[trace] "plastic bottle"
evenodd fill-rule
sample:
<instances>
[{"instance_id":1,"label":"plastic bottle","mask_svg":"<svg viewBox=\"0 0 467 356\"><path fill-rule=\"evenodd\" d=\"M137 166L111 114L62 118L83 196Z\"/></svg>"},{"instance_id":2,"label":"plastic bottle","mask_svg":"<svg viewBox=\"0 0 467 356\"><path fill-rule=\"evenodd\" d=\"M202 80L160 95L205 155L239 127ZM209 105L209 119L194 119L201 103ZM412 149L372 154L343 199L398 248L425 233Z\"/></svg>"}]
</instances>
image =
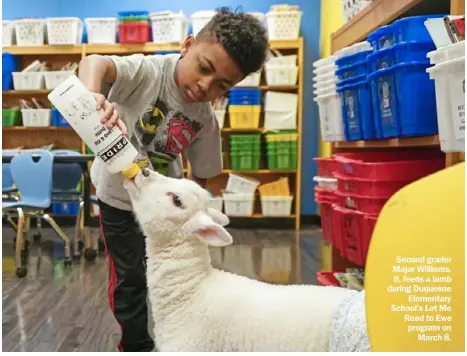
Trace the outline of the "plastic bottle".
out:
<instances>
[{"instance_id":1,"label":"plastic bottle","mask_svg":"<svg viewBox=\"0 0 467 356\"><path fill-rule=\"evenodd\" d=\"M115 126L110 130L100 122L102 113L96 109L97 102L92 94L77 77L73 75L56 87L48 96L49 100L69 123L96 156L97 156L104 162L107 169L112 174L122 172L128 180L132 178L138 173L139 167L133 163L138 153L131 143L121 132L119 128Z\"/></svg>"}]
</instances>

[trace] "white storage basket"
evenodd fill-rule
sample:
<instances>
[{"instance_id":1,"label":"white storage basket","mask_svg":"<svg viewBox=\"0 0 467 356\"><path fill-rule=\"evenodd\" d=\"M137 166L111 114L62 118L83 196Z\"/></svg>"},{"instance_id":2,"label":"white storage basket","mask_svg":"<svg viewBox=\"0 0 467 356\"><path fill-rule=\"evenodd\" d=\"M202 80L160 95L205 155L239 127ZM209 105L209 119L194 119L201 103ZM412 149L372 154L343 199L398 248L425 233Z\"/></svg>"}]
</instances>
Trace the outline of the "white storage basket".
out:
<instances>
[{"instance_id":1,"label":"white storage basket","mask_svg":"<svg viewBox=\"0 0 467 356\"><path fill-rule=\"evenodd\" d=\"M237 87L258 87L260 83L261 75L261 71L253 73L252 73L246 77L240 82L235 86Z\"/></svg>"},{"instance_id":2,"label":"white storage basket","mask_svg":"<svg viewBox=\"0 0 467 356\"><path fill-rule=\"evenodd\" d=\"M219 127L221 130L224 126L226 111L227 110L215 110L215 115L219 125Z\"/></svg>"},{"instance_id":3,"label":"white storage basket","mask_svg":"<svg viewBox=\"0 0 467 356\"><path fill-rule=\"evenodd\" d=\"M174 13L169 11L167 12L153 13L149 15L151 23L153 40L154 43L182 43L188 34L188 22L186 18L183 13Z\"/></svg>"},{"instance_id":4,"label":"white storage basket","mask_svg":"<svg viewBox=\"0 0 467 356\"><path fill-rule=\"evenodd\" d=\"M229 177L226 188L226 192L233 193L237 193L254 194L257 188L260 184L260 181L247 177L242 176L234 174L229 174Z\"/></svg>"},{"instance_id":5,"label":"white storage basket","mask_svg":"<svg viewBox=\"0 0 467 356\"><path fill-rule=\"evenodd\" d=\"M45 127L50 126L51 114L51 109L21 109L22 116L23 126L28 127Z\"/></svg>"},{"instance_id":6,"label":"white storage basket","mask_svg":"<svg viewBox=\"0 0 467 356\"><path fill-rule=\"evenodd\" d=\"M47 27L48 43L51 45L74 45L82 43L83 25L82 21L78 18L74 17L58 17L54 18L46 18Z\"/></svg>"},{"instance_id":7,"label":"white storage basket","mask_svg":"<svg viewBox=\"0 0 467 356\"><path fill-rule=\"evenodd\" d=\"M23 19L19 20L14 21L16 40L18 46L40 46L44 45L45 39L46 22L42 19Z\"/></svg>"},{"instance_id":8,"label":"white storage basket","mask_svg":"<svg viewBox=\"0 0 467 356\"><path fill-rule=\"evenodd\" d=\"M224 193L223 196L224 203L225 213L228 216L248 217L253 215L255 198L254 194L229 193Z\"/></svg>"},{"instance_id":9,"label":"white storage basket","mask_svg":"<svg viewBox=\"0 0 467 356\"><path fill-rule=\"evenodd\" d=\"M281 66L269 65L266 62L265 69L266 77L266 81L267 85L273 86L288 85L296 85L298 76L298 66Z\"/></svg>"},{"instance_id":10,"label":"white storage basket","mask_svg":"<svg viewBox=\"0 0 467 356\"><path fill-rule=\"evenodd\" d=\"M296 66L297 64L297 55L287 55L283 56L273 56L269 57L266 63L266 65L271 65L292 66Z\"/></svg>"},{"instance_id":11,"label":"white storage basket","mask_svg":"<svg viewBox=\"0 0 467 356\"><path fill-rule=\"evenodd\" d=\"M313 181L317 183L318 186L326 190L333 191L337 190L338 184L337 178L332 178L316 176L313 179Z\"/></svg>"},{"instance_id":12,"label":"white storage basket","mask_svg":"<svg viewBox=\"0 0 467 356\"><path fill-rule=\"evenodd\" d=\"M253 16L254 17L261 23L264 21L265 15L264 13L260 12L247 12L248 14Z\"/></svg>"},{"instance_id":13,"label":"white storage basket","mask_svg":"<svg viewBox=\"0 0 467 356\"><path fill-rule=\"evenodd\" d=\"M11 46L15 44L15 30L14 21L4 20L2 22L2 46Z\"/></svg>"},{"instance_id":14,"label":"white storage basket","mask_svg":"<svg viewBox=\"0 0 467 356\"><path fill-rule=\"evenodd\" d=\"M293 130L297 129L297 111L265 111L265 115L264 128L270 130Z\"/></svg>"},{"instance_id":15,"label":"white storage basket","mask_svg":"<svg viewBox=\"0 0 467 356\"><path fill-rule=\"evenodd\" d=\"M261 202L262 213L265 217L270 216L291 216L293 197L291 196L260 196Z\"/></svg>"},{"instance_id":16,"label":"white storage basket","mask_svg":"<svg viewBox=\"0 0 467 356\"><path fill-rule=\"evenodd\" d=\"M204 27L211 19L216 13L215 11L209 10L207 11L200 11L196 12L191 15L192 29L193 34L196 38L196 36Z\"/></svg>"},{"instance_id":17,"label":"white storage basket","mask_svg":"<svg viewBox=\"0 0 467 356\"><path fill-rule=\"evenodd\" d=\"M331 91L326 94L318 97L314 99L318 104L319 111L320 129L322 140L326 142L339 142L345 140L344 133L344 129L340 97L335 91Z\"/></svg>"},{"instance_id":18,"label":"white storage basket","mask_svg":"<svg viewBox=\"0 0 467 356\"><path fill-rule=\"evenodd\" d=\"M300 31L302 12L298 11L274 11L266 13L266 24L269 40L289 40L298 39Z\"/></svg>"},{"instance_id":19,"label":"white storage basket","mask_svg":"<svg viewBox=\"0 0 467 356\"><path fill-rule=\"evenodd\" d=\"M333 64L335 63L335 59L333 55L326 57L318 60L313 63L313 67L316 68L317 68Z\"/></svg>"},{"instance_id":20,"label":"white storage basket","mask_svg":"<svg viewBox=\"0 0 467 356\"><path fill-rule=\"evenodd\" d=\"M52 71L48 72L44 72L43 74L45 79L45 86L47 90L52 90L54 89L60 84L71 76L75 75L75 71Z\"/></svg>"},{"instance_id":21,"label":"white storage basket","mask_svg":"<svg viewBox=\"0 0 467 356\"><path fill-rule=\"evenodd\" d=\"M439 135L441 150L445 152L465 152L465 57L463 56L456 59L452 59L436 65L426 70L435 81L436 100Z\"/></svg>"},{"instance_id":22,"label":"white storage basket","mask_svg":"<svg viewBox=\"0 0 467 356\"><path fill-rule=\"evenodd\" d=\"M465 55L465 41L461 41L442 48L436 50L428 53L427 56L430 60L430 64L439 64L444 62L448 60L455 59Z\"/></svg>"},{"instance_id":23,"label":"white storage basket","mask_svg":"<svg viewBox=\"0 0 467 356\"><path fill-rule=\"evenodd\" d=\"M86 26L87 32L88 44L107 44L116 43L117 34L118 32L118 22L116 18L86 18L84 21Z\"/></svg>"},{"instance_id":24,"label":"white storage basket","mask_svg":"<svg viewBox=\"0 0 467 356\"><path fill-rule=\"evenodd\" d=\"M223 202L223 198L222 196L218 196L216 197L210 197L208 204L208 207L219 211L222 212Z\"/></svg>"},{"instance_id":25,"label":"white storage basket","mask_svg":"<svg viewBox=\"0 0 467 356\"><path fill-rule=\"evenodd\" d=\"M40 90L44 88L44 76L43 72L13 72L13 84L15 90Z\"/></svg>"}]
</instances>

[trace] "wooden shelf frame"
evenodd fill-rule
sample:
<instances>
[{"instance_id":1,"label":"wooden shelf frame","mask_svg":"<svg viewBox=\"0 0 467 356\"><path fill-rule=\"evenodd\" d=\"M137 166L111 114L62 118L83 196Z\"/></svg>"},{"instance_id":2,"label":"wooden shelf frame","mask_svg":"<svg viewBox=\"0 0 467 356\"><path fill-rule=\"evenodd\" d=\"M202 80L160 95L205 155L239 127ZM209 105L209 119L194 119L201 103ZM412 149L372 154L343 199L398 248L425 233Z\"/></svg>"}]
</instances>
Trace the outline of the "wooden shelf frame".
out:
<instances>
[{"instance_id":1,"label":"wooden shelf frame","mask_svg":"<svg viewBox=\"0 0 467 356\"><path fill-rule=\"evenodd\" d=\"M436 13L440 5L449 2L450 10L451 15L465 15L465 0L374 0L373 4L366 8L337 31L331 35L331 47L333 53L343 48L363 40L373 31L380 27L388 24L396 19L409 13L412 15L417 15L416 10L422 5L432 13ZM420 147L421 148L439 147L439 136L403 138L373 141L361 141L333 143L332 148L332 153L339 152L362 150L381 149L399 149ZM348 267L356 267L353 263L341 257L339 251L333 246L331 246L331 257L332 269L339 270ZM446 153L446 168L462 161L464 161L465 157L464 153Z\"/></svg>"},{"instance_id":2,"label":"wooden shelf frame","mask_svg":"<svg viewBox=\"0 0 467 356\"><path fill-rule=\"evenodd\" d=\"M252 176L261 179L273 179L279 176L287 176L291 181L294 188L294 213L285 217L266 217L261 214L255 214L249 218L257 219L270 218L294 219L296 231L300 229L301 183L302 141L303 99L304 44L303 37L296 40L270 41L268 46L272 49L283 50L287 53L297 53L299 70L297 85L287 86L275 86L261 85L257 87L263 91L271 90L298 93L297 130L298 134L297 155L297 170L272 170L262 169L258 171L234 171L226 168L219 177L213 178L222 180L230 173L234 173ZM26 64L34 59L43 57L48 61L53 62L56 57L57 62L70 60L77 61L91 54L104 54L127 55L136 53L151 54L157 52L178 51L182 48L180 43L168 44L144 43L146 44L110 44L100 45L84 44L72 46L54 46L48 45L33 47L23 47L17 46L3 47L3 53L9 53L22 57ZM72 135L69 128L48 127L44 128L12 127L14 128L3 128L3 132L8 132L10 136L14 136L15 143L22 138L27 139L42 136L42 140L53 139L59 134ZM46 90L28 91L11 91L2 91L2 98L11 102L21 97L36 97L43 99L50 91ZM221 135L227 135L235 133L265 133L265 128L250 129L240 129L224 128ZM192 172L188 163L185 172L187 177ZM81 149L84 154L86 150L85 143L81 141ZM6 140L4 134L4 145Z\"/></svg>"}]
</instances>

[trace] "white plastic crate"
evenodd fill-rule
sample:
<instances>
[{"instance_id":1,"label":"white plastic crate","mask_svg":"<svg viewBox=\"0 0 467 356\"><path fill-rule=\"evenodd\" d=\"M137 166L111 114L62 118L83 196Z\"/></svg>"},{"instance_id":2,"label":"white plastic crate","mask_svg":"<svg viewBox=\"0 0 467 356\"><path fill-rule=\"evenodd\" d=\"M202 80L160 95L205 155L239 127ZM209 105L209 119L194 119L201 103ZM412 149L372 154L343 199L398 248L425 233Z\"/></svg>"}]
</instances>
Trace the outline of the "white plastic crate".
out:
<instances>
[{"instance_id":1,"label":"white plastic crate","mask_svg":"<svg viewBox=\"0 0 467 356\"><path fill-rule=\"evenodd\" d=\"M253 215L255 198L255 194L230 193L224 193L223 195L225 214L228 216L240 216L247 217Z\"/></svg>"},{"instance_id":2,"label":"white plastic crate","mask_svg":"<svg viewBox=\"0 0 467 356\"><path fill-rule=\"evenodd\" d=\"M264 110L271 111L286 111L284 112L293 111L297 111L298 99L297 94L289 93L276 92L272 91L267 91L264 96Z\"/></svg>"},{"instance_id":3,"label":"white plastic crate","mask_svg":"<svg viewBox=\"0 0 467 356\"><path fill-rule=\"evenodd\" d=\"M223 202L223 198L222 196L218 196L216 197L210 197L208 204L208 207L219 211L222 212Z\"/></svg>"},{"instance_id":4,"label":"white plastic crate","mask_svg":"<svg viewBox=\"0 0 467 356\"><path fill-rule=\"evenodd\" d=\"M14 21L4 20L2 22L2 46L11 46L15 44L15 30Z\"/></svg>"},{"instance_id":5,"label":"white plastic crate","mask_svg":"<svg viewBox=\"0 0 467 356\"><path fill-rule=\"evenodd\" d=\"M226 192L233 193L237 193L254 194L257 188L260 184L260 181L247 177L242 176L234 174L229 174L229 176L226 188Z\"/></svg>"},{"instance_id":6,"label":"white plastic crate","mask_svg":"<svg viewBox=\"0 0 467 356\"><path fill-rule=\"evenodd\" d=\"M47 18L46 21L47 25L47 29L48 43L51 45L74 45L82 43L83 28L83 24L79 18L73 17L57 17L55 18Z\"/></svg>"},{"instance_id":7,"label":"white plastic crate","mask_svg":"<svg viewBox=\"0 0 467 356\"><path fill-rule=\"evenodd\" d=\"M430 64L439 64L448 60L458 58L465 55L465 41L461 41L428 53L427 56L430 60Z\"/></svg>"},{"instance_id":8,"label":"white plastic crate","mask_svg":"<svg viewBox=\"0 0 467 356\"><path fill-rule=\"evenodd\" d=\"M266 110L265 115L264 128L272 130L293 130L297 129L297 111L270 111Z\"/></svg>"},{"instance_id":9,"label":"white plastic crate","mask_svg":"<svg viewBox=\"0 0 467 356\"><path fill-rule=\"evenodd\" d=\"M263 196L260 197L261 201L262 214L265 216L291 216L293 197L291 196Z\"/></svg>"},{"instance_id":10,"label":"white plastic crate","mask_svg":"<svg viewBox=\"0 0 467 356\"><path fill-rule=\"evenodd\" d=\"M331 56L326 57L318 60L313 63L313 67L316 68L329 65L335 63L335 58L332 54Z\"/></svg>"},{"instance_id":11,"label":"white plastic crate","mask_svg":"<svg viewBox=\"0 0 467 356\"><path fill-rule=\"evenodd\" d=\"M118 30L118 22L116 18L86 18L84 21L86 26L88 43L91 44L107 44L116 43L116 41Z\"/></svg>"},{"instance_id":12,"label":"white plastic crate","mask_svg":"<svg viewBox=\"0 0 467 356\"><path fill-rule=\"evenodd\" d=\"M271 11L266 14L266 24L268 35L269 40L289 40L298 39L300 31L301 20L302 16L302 12L298 11Z\"/></svg>"},{"instance_id":13,"label":"white plastic crate","mask_svg":"<svg viewBox=\"0 0 467 356\"><path fill-rule=\"evenodd\" d=\"M178 13L174 13L169 11L164 12L152 13L149 16L151 22L152 32L152 39L154 43L182 43L188 34L188 21L182 12Z\"/></svg>"},{"instance_id":14,"label":"white plastic crate","mask_svg":"<svg viewBox=\"0 0 467 356\"><path fill-rule=\"evenodd\" d=\"M283 56L273 56L269 57L266 63L266 64L273 65L293 66L296 66L298 56L296 55L287 55Z\"/></svg>"},{"instance_id":15,"label":"white plastic crate","mask_svg":"<svg viewBox=\"0 0 467 356\"><path fill-rule=\"evenodd\" d=\"M51 109L22 109L21 112L22 114L23 126L28 127L45 127L50 126L51 114Z\"/></svg>"},{"instance_id":16,"label":"white plastic crate","mask_svg":"<svg viewBox=\"0 0 467 356\"><path fill-rule=\"evenodd\" d=\"M371 50L372 50L372 47L370 43L366 41L361 41L363 42L356 43L350 46L341 49L334 54L334 59L337 60L344 57L357 53L366 51Z\"/></svg>"},{"instance_id":17,"label":"white plastic crate","mask_svg":"<svg viewBox=\"0 0 467 356\"><path fill-rule=\"evenodd\" d=\"M45 41L46 23L44 19L22 19L20 20L16 20L14 21L16 40L18 46L43 46Z\"/></svg>"},{"instance_id":18,"label":"white plastic crate","mask_svg":"<svg viewBox=\"0 0 467 356\"><path fill-rule=\"evenodd\" d=\"M341 105L340 96L334 91L330 90L329 92L314 99L318 104L319 111L320 129L322 140L326 142L339 142L345 140L344 132L344 128Z\"/></svg>"},{"instance_id":19,"label":"white plastic crate","mask_svg":"<svg viewBox=\"0 0 467 356\"><path fill-rule=\"evenodd\" d=\"M436 99L439 137L441 150L445 152L465 152L465 56L445 61L432 67L427 69L431 79L435 80Z\"/></svg>"},{"instance_id":20,"label":"white plastic crate","mask_svg":"<svg viewBox=\"0 0 467 356\"><path fill-rule=\"evenodd\" d=\"M261 71L257 71L259 72L252 73L244 78L243 80L236 85L236 87L258 87L260 83L261 75Z\"/></svg>"},{"instance_id":21,"label":"white plastic crate","mask_svg":"<svg viewBox=\"0 0 467 356\"><path fill-rule=\"evenodd\" d=\"M248 14L253 16L254 17L261 23L264 21L265 15L264 13L260 12L247 12Z\"/></svg>"},{"instance_id":22,"label":"white plastic crate","mask_svg":"<svg viewBox=\"0 0 467 356\"><path fill-rule=\"evenodd\" d=\"M39 90L44 89L44 72L13 72L13 84L15 90Z\"/></svg>"},{"instance_id":23,"label":"white plastic crate","mask_svg":"<svg viewBox=\"0 0 467 356\"><path fill-rule=\"evenodd\" d=\"M313 69L313 74L315 75L315 79L318 78L325 76L327 76L331 74L335 74L335 71L339 68L334 64L336 63L331 63L331 64L324 66L317 67L314 71Z\"/></svg>"},{"instance_id":24,"label":"white plastic crate","mask_svg":"<svg viewBox=\"0 0 467 356\"><path fill-rule=\"evenodd\" d=\"M316 176L313 179L314 182L316 182L318 186L324 189L332 191L337 190L338 184L338 182L336 178L332 178Z\"/></svg>"},{"instance_id":25,"label":"white plastic crate","mask_svg":"<svg viewBox=\"0 0 467 356\"><path fill-rule=\"evenodd\" d=\"M50 71L48 72L43 72L43 73L45 80L45 86L47 90L52 90L54 89L60 84L68 78L73 75L75 75L75 71Z\"/></svg>"},{"instance_id":26,"label":"white plastic crate","mask_svg":"<svg viewBox=\"0 0 467 356\"><path fill-rule=\"evenodd\" d=\"M204 27L211 19L216 13L215 11L211 10L203 11L205 10L201 11L195 12L191 15L192 29L193 35L196 36Z\"/></svg>"},{"instance_id":27,"label":"white plastic crate","mask_svg":"<svg viewBox=\"0 0 467 356\"><path fill-rule=\"evenodd\" d=\"M265 69L266 77L266 81L267 85L274 86L274 85L278 86L283 85L296 85L298 76L298 66L290 67L292 66L281 66L269 65L266 62Z\"/></svg>"},{"instance_id":28,"label":"white plastic crate","mask_svg":"<svg viewBox=\"0 0 467 356\"><path fill-rule=\"evenodd\" d=\"M215 110L215 115L219 125L219 127L221 130L224 126L225 117L226 113L226 110Z\"/></svg>"}]
</instances>

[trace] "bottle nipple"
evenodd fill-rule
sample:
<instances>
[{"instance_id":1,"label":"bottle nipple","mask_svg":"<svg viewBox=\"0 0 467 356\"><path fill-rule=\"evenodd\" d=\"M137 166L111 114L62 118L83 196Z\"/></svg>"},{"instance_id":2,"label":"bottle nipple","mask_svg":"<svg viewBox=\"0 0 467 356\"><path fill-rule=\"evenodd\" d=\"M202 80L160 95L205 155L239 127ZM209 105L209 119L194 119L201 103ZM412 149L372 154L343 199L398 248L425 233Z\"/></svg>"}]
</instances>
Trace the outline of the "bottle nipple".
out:
<instances>
[{"instance_id":1,"label":"bottle nipple","mask_svg":"<svg viewBox=\"0 0 467 356\"><path fill-rule=\"evenodd\" d=\"M130 180L134 178L139 172L140 171L140 167L135 163L134 162L131 166L123 170L122 173L125 178L125 179Z\"/></svg>"}]
</instances>

